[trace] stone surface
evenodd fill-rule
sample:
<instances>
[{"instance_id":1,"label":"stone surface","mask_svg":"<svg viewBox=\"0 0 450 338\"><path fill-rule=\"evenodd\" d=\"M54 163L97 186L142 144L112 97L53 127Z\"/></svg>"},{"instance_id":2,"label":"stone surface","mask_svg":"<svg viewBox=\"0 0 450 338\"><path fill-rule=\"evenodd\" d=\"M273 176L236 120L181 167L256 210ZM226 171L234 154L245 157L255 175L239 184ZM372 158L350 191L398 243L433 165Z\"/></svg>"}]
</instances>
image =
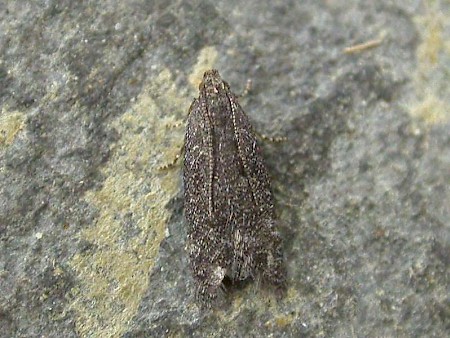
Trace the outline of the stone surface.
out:
<instances>
[{"instance_id":1,"label":"stone surface","mask_svg":"<svg viewBox=\"0 0 450 338\"><path fill-rule=\"evenodd\" d=\"M450 138L449 85L450 53L449 2L417 1L331 1L241 2L235 1L124 1L2 1L0 9L0 337L24 337L275 336L371 337L390 336L449 336L450 329ZM288 271L288 293L279 303L272 294L252 283L230 290L228 307L204 312L192 300L192 279L187 264L180 167L161 171L162 165L172 162L183 142L183 122L204 70L215 67L237 92L250 78L253 84L251 92L240 103L261 133L289 138L286 143L261 145L273 182L278 214L281 218ZM374 40L373 47L347 54L344 48Z\"/></svg>"}]
</instances>

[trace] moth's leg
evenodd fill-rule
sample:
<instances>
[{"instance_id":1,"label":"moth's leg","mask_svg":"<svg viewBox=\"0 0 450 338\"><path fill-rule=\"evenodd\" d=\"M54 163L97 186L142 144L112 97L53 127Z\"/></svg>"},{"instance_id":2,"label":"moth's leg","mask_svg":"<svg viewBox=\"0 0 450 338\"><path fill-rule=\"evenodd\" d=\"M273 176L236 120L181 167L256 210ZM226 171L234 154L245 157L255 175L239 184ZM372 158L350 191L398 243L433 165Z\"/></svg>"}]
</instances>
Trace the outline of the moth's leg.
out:
<instances>
[{"instance_id":1,"label":"moth's leg","mask_svg":"<svg viewBox=\"0 0 450 338\"><path fill-rule=\"evenodd\" d=\"M184 154L185 146L185 139L179 150L172 161L159 167L159 170L164 170L171 169L175 167L178 160ZM166 125L166 128L170 129L177 128L183 125L186 125L186 123L191 113L199 103L200 102L196 99L195 98L185 118L181 121L179 121L171 125Z\"/></svg>"},{"instance_id":2,"label":"moth's leg","mask_svg":"<svg viewBox=\"0 0 450 338\"><path fill-rule=\"evenodd\" d=\"M253 128L254 133L262 140L264 141L268 141L274 143L284 142L287 141L287 137L274 137L268 136L259 132ZM244 90L241 94L237 95L235 96L240 99L248 95L252 88L252 80L248 78L245 89Z\"/></svg>"},{"instance_id":3,"label":"moth's leg","mask_svg":"<svg viewBox=\"0 0 450 338\"><path fill-rule=\"evenodd\" d=\"M262 140L264 141L268 141L274 143L279 143L284 142L288 140L287 137L271 137L264 134L259 133L258 131L254 130L255 134Z\"/></svg>"},{"instance_id":4,"label":"moth's leg","mask_svg":"<svg viewBox=\"0 0 450 338\"><path fill-rule=\"evenodd\" d=\"M247 79L247 82L245 87L242 93L236 96L239 98L242 98L248 95L252 88L252 81L251 79Z\"/></svg>"}]
</instances>

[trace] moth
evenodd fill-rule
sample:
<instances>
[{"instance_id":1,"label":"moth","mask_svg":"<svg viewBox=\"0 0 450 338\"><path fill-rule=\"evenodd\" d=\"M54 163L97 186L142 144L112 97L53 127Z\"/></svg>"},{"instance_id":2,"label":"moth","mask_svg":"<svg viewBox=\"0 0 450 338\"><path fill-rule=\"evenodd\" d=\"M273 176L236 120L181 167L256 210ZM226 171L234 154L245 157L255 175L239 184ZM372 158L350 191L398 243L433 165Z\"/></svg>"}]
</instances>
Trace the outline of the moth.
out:
<instances>
[{"instance_id":1,"label":"moth","mask_svg":"<svg viewBox=\"0 0 450 338\"><path fill-rule=\"evenodd\" d=\"M223 81L217 70L210 70L205 72L199 88L199 97L195 99L190 107L185 135L183 179L184 184L185 212L187 227L187 250L196 287L196 294L201 303L210 303L220 295L226 276L232 283L250 279L261 280L282 290L285 283L285 273L281 238L277 230L272 192L270 186L270 179L262 158L255 134L247 116L239 104L236 95L231 91L227 82Z\"/></svg>"}]
</instances>

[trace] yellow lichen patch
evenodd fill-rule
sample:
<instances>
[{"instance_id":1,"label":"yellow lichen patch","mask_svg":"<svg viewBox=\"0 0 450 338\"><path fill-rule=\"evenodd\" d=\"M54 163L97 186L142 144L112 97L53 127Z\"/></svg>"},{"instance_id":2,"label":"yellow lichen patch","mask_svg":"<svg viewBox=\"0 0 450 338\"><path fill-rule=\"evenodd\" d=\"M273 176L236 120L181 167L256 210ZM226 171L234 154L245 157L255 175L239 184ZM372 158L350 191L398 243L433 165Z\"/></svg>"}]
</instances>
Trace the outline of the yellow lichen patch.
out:
<instances>
[{"instance_id":1,"label":"yellow lichen patch","mask_svg":"<svg viewBox=\"0 0 450 338\"><path fill-rule=\"evenodd\" d=\"M16 136L24 127L26 118L25 115L19 112L9 112L2 109L0 116L0 147L10 145L13 141Z\"/></svg>"},{"instance_id":2,"label":"yellow lichen patch","mask_svg":"<svg viewBox=\"0 0 450 338\"><path fill-rule=\"evenodd\" d=\"M275 317L266 322L265 325L268 329L273 330L282 330L290 326L296 318L291 314L283 314Z\"/></svg>"},{"instance_id":3,"label":"yellow lichen patch","mask_svg":"<svg viewBox=\"0 0 450 338\"><path fill-rule=\"evenodd\" d=\"M218 54L217 50L213 47L208 46L202 49L199 54L196 65L195 65L191 74L189 78L189 81L194 88L198 88L199 85L202 80L203 75L205 71L211 69L215 63L217 59Z\"/></svg>"},{"instance_id":4,"label":"yellow lichen patch","mask_svg":"<svg viewBox=\"0 0 450 338\"><path fill-rule=\"evenodd\" d=\"M263 287L257 280L252 282L242 290L238 292L237 290L232 290L232 301L229 307L227 307L225 311L224 308L215 308L214 310L219 322L228 323L236 323L235 330L239 331L239 327L240 323L238 319L247 309L252 312L255 318L262 318L268 314L266 313L270 310L274 318L266 322L265 325L269 328L273 329L276 325L281 326L283 322L283 318L287 320L289 315L287 315L282 312L283 305L292 301L291 309L297 308L299 303L298 299L299 296L297 292L291 292L292 288L288 288L287 294L282 300L278 300L273 289L269 287ZM289 326L287 322L285 326Z\"/></svg>"},{"instance_id":5,"label":"yellow lichen patch","mask_svg":"<svg viewBox=\"0 0 450 338\"><path fill-rule=\"evenodd\" d=\"M422 120L429 125L437 124L437 123L445 121L448 117L448 106L440 99L431 93L428 96L424 97L423 101L420 102L415 106L411 108L411 112L413 116Z\"/></svg>"},{"instance_id":6,"label":"yellow lichen patch","mask_svg":"<svg viewBox=\"0 0 450 338\"><path fill-rule=\"evenodd\" d=\"M69 307L76 313L76 328L80 336L119 337L125 331L136 312L143 296L149 285L149 274L155 262L160 243L164 236L169 214L165 207L169 200L177 193L181 186L180 171L176 168L162 172L160 166L171 160L169 153L179 149L182 143L183 135L182 130L167 129L167 124L173 124L176 120L175 116L184 114L183 108L190 104L187 100L178 96L169 71L164 71L145 88L130 110L113 122L111 127L116 129L120 135L120 139L111 149L111 157L102 172L105 178L102 189L86 193L86 201L98 209L98 218L79 235L88 244L88 249L74 256L71 264L80 282L72 291L72 302Z\"/></svg>"},{"instance_id":7,"label":"yellow lichen patch","mask_svg":"<svg viewBox=\"0 0 450 338\"><path fill-rule=\"evenodd\" d=\"M416 18L416 22L423 28L421 29L422 35L422 40L417 52L420 65L432 65L439 62L439 55L442 51L444 47L444 41L442 35L443 34L444 18L442 14L436 9L430 8L425 16Z\"/></svg>"},{"instance_id":8,"label":"yellow lichen patch","mask_svg":"<svg viewBox=\"0 0 450 338\"><path fill-rule=\"evenodd\" d=\"M445 36L444 32L448 30L449 18L444 15L439 7L439 3L425 2L426 11L424 15L416 17L415 21L421 34L421 42L417 49L417 57L418 63L417 72L414 77L414 82L417 99L414 103L410 105L410 112L413 117L421 120L427 125L432 125L444 122L450 120L450 113L448 97L449 97L448 84L450 80L447 68L450 58L449 39Z\"/></svg>"}]
</instances>

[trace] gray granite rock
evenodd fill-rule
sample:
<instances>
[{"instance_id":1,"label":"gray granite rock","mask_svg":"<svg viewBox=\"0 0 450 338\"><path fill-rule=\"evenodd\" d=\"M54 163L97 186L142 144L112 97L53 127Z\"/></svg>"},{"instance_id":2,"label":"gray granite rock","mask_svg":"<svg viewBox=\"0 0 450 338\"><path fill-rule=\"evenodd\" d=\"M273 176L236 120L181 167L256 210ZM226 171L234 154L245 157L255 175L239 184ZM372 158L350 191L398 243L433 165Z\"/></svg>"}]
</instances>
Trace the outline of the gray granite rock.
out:
<instances>
[{"instance_id":1,"label":"gray granite rock","mask_svg":"<svg viewBox=\"0 0 450 338\"><path fill-rule=\"evenodd\" d=\"M450 333L450 220L449 2L413 1L286 1L282 2L262 1L135 1L3 1L0 5L0 319L1 337L159 337L163 336L384 337L447 337ZM243 91L248 78L254 86L240 102L260 133L288 137L288 142L262 144L274 191L283 236L288 274L288 294L281 300L254 282L228 287L226 307L205 311L195 305L186 253L180 166L163 170L161 166L172 161L182 144L184 119L204 70L216 67L235 92Z\"/></svg>"}]
</instances>

